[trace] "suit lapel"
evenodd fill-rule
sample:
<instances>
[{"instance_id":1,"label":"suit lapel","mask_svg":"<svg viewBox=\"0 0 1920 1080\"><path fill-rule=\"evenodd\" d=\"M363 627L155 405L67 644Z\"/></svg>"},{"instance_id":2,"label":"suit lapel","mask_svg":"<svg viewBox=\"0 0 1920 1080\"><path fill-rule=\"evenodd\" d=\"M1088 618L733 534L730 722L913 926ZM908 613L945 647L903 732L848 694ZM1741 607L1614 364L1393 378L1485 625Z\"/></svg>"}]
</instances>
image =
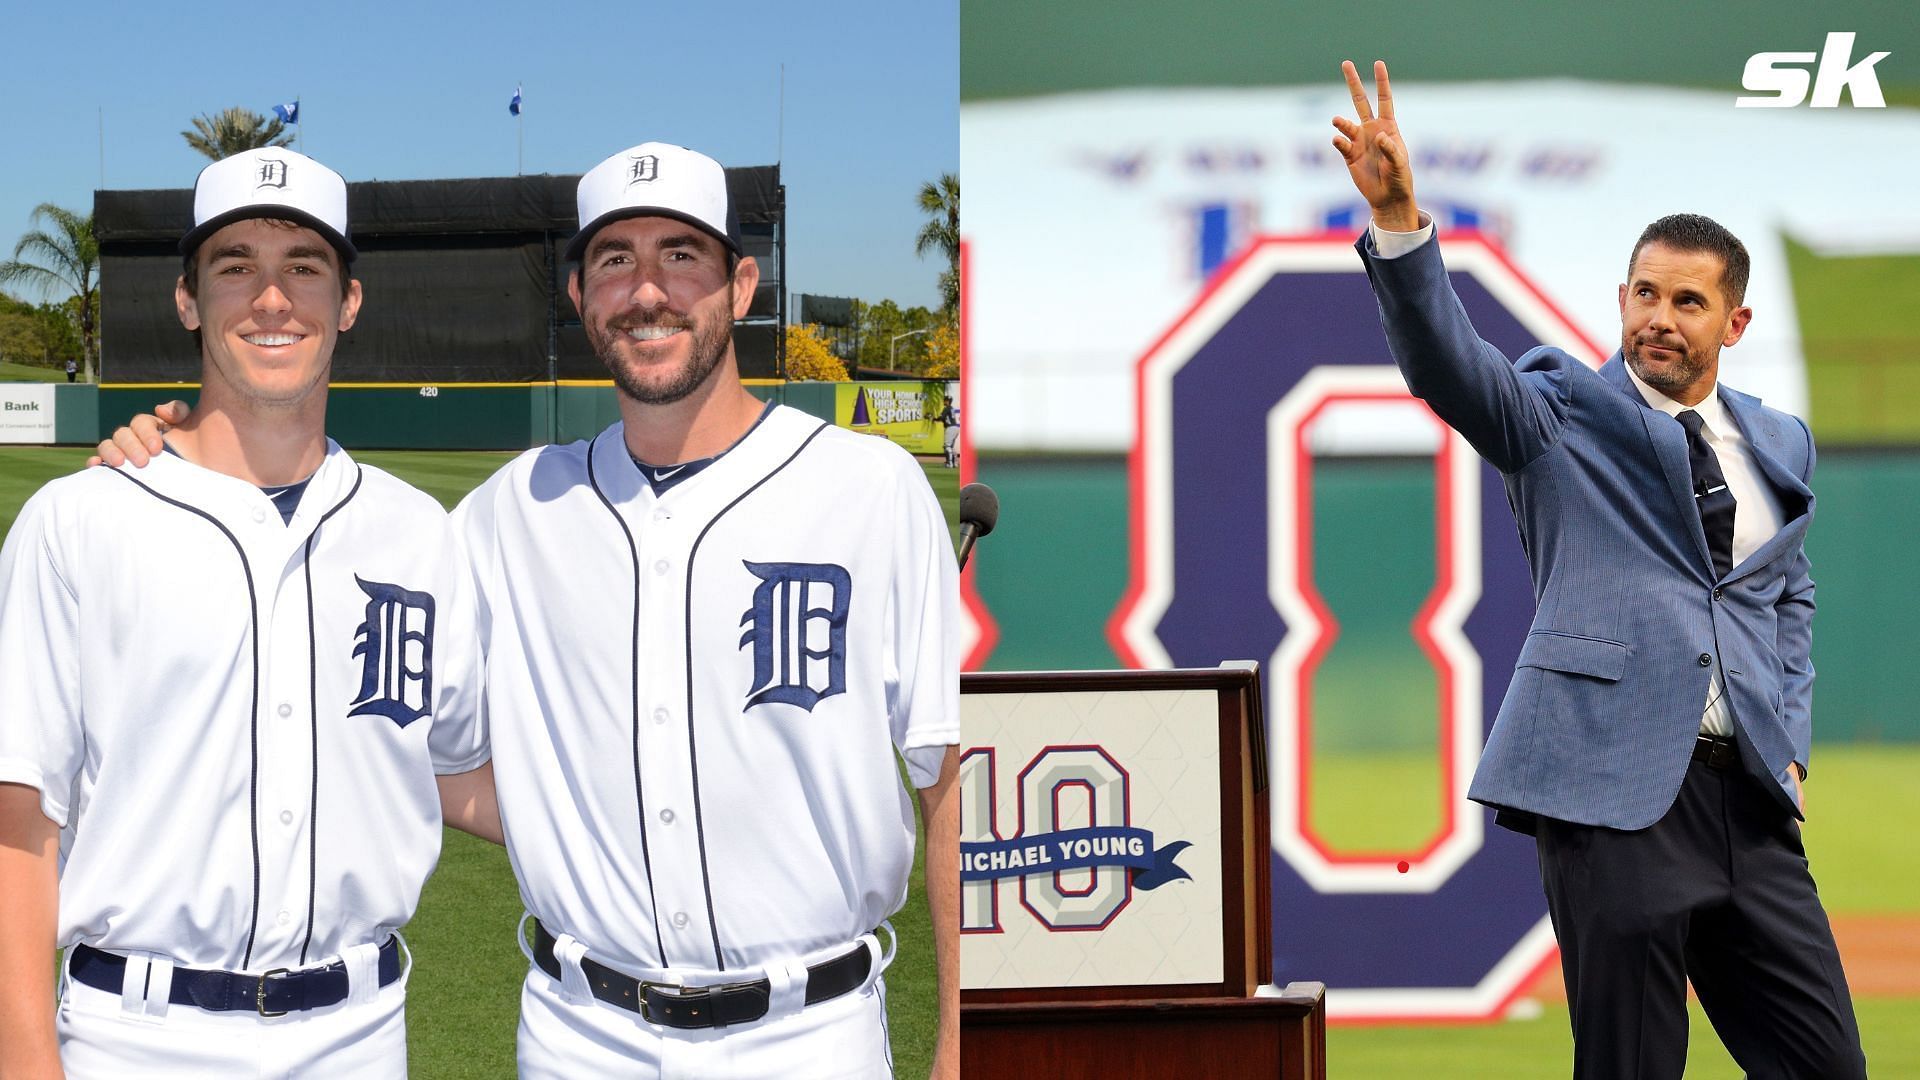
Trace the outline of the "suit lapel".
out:
<instances>
[{"instance_id":1,"label":"suit lapel","mask_svg":"<svg viewBox=\"0 0 1920 1080\"><path fill-rule=\"evenodd\" d=\"M1648 406L1629 376L1622 355L1617 352L1600 370L1601 376L1627 397L1636 407L1651 446L1666 478L1671 495L1700 557L1700 564L1711 569L1712 559L1693 495L1693 481L1684 431L1677 422L1663 413Z\"/></svg>"},{"instance_id":2,"label":"suit lapel","mask_svg":"<svg viewBox=\"0 0 1920 1080\"><path fill-rule=\"evenodd\" d=\"M1801 478L1780 460L1778 452L1785 449L1787 436L1780 429L1780 421L1763 410L1757 398L1721 386L1719 391L1724 408L1739 428L1754 461L1767 482L1773 487L1783 518L1781 528L1729 574L1728 581L1742 577L1767 564L1786 551L1797 550L1803 541L1814 503L1813 493Z\"/></svg>"}]
</instances>

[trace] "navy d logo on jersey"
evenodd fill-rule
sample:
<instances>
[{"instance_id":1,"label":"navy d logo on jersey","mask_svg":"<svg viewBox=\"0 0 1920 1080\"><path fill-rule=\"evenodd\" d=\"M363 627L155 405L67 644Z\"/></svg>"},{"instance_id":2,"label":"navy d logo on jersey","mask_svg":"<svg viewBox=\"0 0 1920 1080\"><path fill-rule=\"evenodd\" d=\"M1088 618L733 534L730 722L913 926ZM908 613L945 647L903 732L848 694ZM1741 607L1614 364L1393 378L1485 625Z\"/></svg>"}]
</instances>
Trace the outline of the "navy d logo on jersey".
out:
<instances>
[{"instance_id":1,"label":"navy d logo on jersey","mask_svg":"<svg viewBox=\"0 0 1920 1080\"><path fill-rule=\"evenodd\" d=\"M845 691L845 640L851 577L845 568L832 564L742 562L762 582L753 593L752 606L744 613L740 624L748 628L740 640L740 647L753 646L754 675L745 708L766 703L790 704L809 711L822 699Z\"/></svg>"},{"instance_id":2,"label":"navy d logo on jersey","mask_svg":"<svg viewBox=\"0 0 1920 1080\"><path fill-rule=\"evenodd\" d=\"M355 575L355 581L368 597L364 622L356 629L356 643L351 655L363 659L362 683L348 715L382 715L403 728L429 712L432 696L432 652L435 602L431 595L390 584L366 581Z\"/></svg>"}]
</instances>

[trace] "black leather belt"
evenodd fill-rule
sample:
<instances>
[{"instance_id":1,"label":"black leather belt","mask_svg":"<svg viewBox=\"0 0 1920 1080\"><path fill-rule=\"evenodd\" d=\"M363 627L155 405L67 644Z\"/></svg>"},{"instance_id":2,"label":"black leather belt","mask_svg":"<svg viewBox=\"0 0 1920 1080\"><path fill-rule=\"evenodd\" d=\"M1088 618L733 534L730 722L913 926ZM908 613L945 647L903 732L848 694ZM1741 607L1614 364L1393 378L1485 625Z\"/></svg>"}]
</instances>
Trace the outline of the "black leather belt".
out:
<instances>
[{"instance_id":1,"label":"black leather belt","mask_svg":"<svg viewBox=\"0 0 1920 1080\"><path fill-rule=\"evenodd\" d=\"M1692 756L1693 761L1700 762L1717 769L1733 768L1739 764L1740 756L1736 741L1731 737L1703 735L1697 737Z\"/></svg>"},{"instance_id":2,"label":"black leather belt","mask_svg":"<svg viewBox=\"0 0 1920 1080\"><path fill-rule=\"evenodd\" d=\"M167 1000L173 1004L194 1006L207 1011L252 1011L267 1017L331 1006L347 999L350 989L348 972L343 960L325 966L298 970L275 969L257 976L217 970L174 967ZM82 984L109 993L122 993L127 957L79 944L69 950L69 976ZM400 978L401 961L398 937L390 936L379 949L378 982L383 988Z\"/></svg>"},{"instance_id":3,"label":"black leather belt","mask_svg":"<svg viewBox=\"0 0 1920 1080\"><path fill-rule=\"evenodd\" d=\"M756 1021L767 1015L772 985L765 979L690 988L641 980L582 956L580 966L596 999L638 1014L651 1023L681 1029L702 1029ZM812 1005L843 995L864 984L873 960L865 944L858 944L847 953L809 967L804 1004ZM554 952L556 940L536 919L532 958L537 966L555 980L564 982L562 968Z\"/></svg>"}]
</instances>

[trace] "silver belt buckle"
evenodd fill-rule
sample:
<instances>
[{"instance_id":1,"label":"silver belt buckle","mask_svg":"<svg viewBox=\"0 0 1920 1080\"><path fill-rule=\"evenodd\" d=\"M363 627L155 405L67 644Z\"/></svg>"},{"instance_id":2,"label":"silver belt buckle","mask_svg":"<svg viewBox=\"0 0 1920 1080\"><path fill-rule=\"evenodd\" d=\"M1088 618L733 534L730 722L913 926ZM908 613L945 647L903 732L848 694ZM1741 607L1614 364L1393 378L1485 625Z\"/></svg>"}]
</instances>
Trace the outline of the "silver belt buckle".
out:
<instances>
[{"instance_id":1,"label":"silver belt buckle","mask_svg":"<svg viewBox=\"0 0 1920 1080\"><path fill-rule=\"evenodd\" d=\"M287 1010L275 1011L268 1011L265 1005L265 999L269 983L274 976L288 974L291 969L283 968L276 968L263 973L258 979L255 992L256 1012L263 1017L275 1017L287 1015Z\"/></svg>"}]
</instances>

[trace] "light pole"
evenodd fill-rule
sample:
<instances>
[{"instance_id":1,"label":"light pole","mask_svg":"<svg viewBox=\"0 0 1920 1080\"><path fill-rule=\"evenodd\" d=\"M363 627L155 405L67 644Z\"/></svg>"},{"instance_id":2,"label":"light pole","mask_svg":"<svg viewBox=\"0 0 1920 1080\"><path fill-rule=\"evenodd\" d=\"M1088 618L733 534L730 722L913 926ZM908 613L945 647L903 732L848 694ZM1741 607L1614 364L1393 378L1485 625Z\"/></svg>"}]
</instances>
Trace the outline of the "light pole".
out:
<instances>
[{"instance_id":1,"label":"light pole","mask_svg":"<svg viewBox=\"0 0 1920 1080\"><path fill-rule=\"evenodd\" d=\"M889 370L896 370L895 348L899 340L929 333L932 328L911 331L892 336L889 345Z\"/></svg>"}]
</instances>

